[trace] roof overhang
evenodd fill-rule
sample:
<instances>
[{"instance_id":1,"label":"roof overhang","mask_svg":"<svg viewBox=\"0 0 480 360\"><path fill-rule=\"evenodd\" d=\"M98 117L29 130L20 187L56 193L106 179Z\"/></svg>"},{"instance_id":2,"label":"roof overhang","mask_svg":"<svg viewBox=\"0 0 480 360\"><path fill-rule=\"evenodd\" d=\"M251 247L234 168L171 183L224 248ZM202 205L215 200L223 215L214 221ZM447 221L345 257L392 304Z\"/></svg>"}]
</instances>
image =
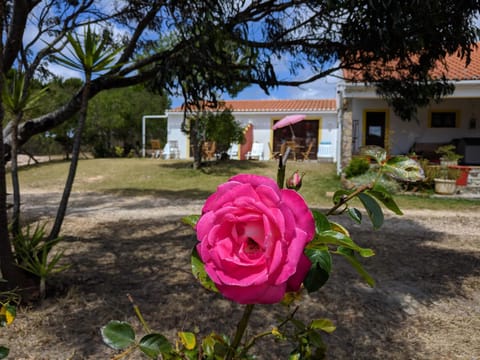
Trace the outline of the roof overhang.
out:
<instances>
[{"instance_id":1,"label":"roof overhang","mask_svg":"<svg viewBox=\"0 0 480 360\"><path fill-rule=\"evenodd\" d=\"M374 85L366 85L362 83L354 83L342 82L338 84L337 88L344 98L359 98L368 99L379 98L376 92L376 89ZM455 86L455 92L452 94L444 98L480 98L480 80L462 80L460 81L451 81Z\"/></svg>"}]
</instances>

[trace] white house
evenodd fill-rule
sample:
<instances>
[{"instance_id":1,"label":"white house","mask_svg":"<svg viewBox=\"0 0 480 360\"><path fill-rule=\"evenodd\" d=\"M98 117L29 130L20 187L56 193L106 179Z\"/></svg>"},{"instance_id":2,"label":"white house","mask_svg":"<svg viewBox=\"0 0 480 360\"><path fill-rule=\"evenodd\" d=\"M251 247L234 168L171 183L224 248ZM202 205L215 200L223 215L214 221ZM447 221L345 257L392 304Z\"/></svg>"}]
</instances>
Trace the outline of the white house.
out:
<instances>
[{"instance_id":1,"label":"white house","mask_svg":"<svg viewBox=\"0 0 480 360\"><path fill-rule=\"evenodd\" d=\"M255 158L262 160L270 160L274 153L280 150L282 142L286 140L291 141L293 134L296 145L293 155L299 159L303 159L302 153L306 152L310 143L314 144L307 159L327 159L333 161L337 160L338 126L338 119L335 99L318 99L314 100L226 100L224 106L232 110L232 114L244 129L247 140L246 144L242 146L238 154L238 158L243 159L248 157L248 153L252 151L255 142L261 150L260 155ZM191 157L190 144L189 138L180 130L184 114L182 108L177 108L168 111L168 123L167 127L168 141L178 143L179 153L179 158L184 159ZM306 115L305 120L286 128L272 130L273 124L287 115L300 114Z\"/></svg>"},{"instance_id":2,"label":"white house","mask_svg":"<svg viewBox=\"0 0 480 360\"><path fill-rule=\"evenodd\" d=\"M353 154L358 153L360 147L366 145L378 145L386 148L390 154L407 154L412 151L431 159L435 156L435 149L440 145L447 143L453 143L457 145L457 151L464 156L463 162L470 165L480 165L480 51L477 47L472 54L472 62L465 68L465 61L456 56L451 56L446 59L446 65L440 65L431 75L440 74L440 70L444 71L448 80L452 81L455 85L455 92L438 103L433 102L427 107L418 109L416 120L402 121L384 101L376 95L374 87L346 81L342 82L337 85L339 116L341 120L342 143L341 150L341 168L345 167L349 162ZM344 72L344 78L353 78L352 73Z\"/></svg>"},{"instance_id":3,"label":"white house","mask_svg":"<svg viewBox=\"0 0 480 360\"><path fill-rule=\"evenodd\" d=\"M265 161L271 158L273 153L278 152L285 137L291 137L291 130L295 135L298 156L305 149L312 132L316 148L308 158L313 159L328 159L336 162L339 171L349 164L352 157L363 145L378 145L384 147L392 155L409 153L413 151L428 158L435 156L435 149L440 145L447 143L455 143L458 151L464 156L463 163L471 165L480 165L480 51L477 47L472 54L471 63L466 68L464 61L456 56L447 57L445 66L439 67L456 86L454 93L438 103L433 102L427 107L418 109L417 119L408 122L402 121L376 93L374 86L367 86L360 82L344 81L337 83L337 99L294 100L227 100L225 106L231 108L235 118L245 129L247 136L247 143L239 153L238 158L245 158L256 142L262 149L261 154L258 158ZM190 157L190 143L188 138L181 130L183 111L180 107L168 111L168 141L178 144L179 158L185 159ZM287 128L272 131L273 123L291 114L306 114L306 120L296 124L291 129ZM352 74L344 73L344 78L353 79Z\"/></svg>"}]
</instances>

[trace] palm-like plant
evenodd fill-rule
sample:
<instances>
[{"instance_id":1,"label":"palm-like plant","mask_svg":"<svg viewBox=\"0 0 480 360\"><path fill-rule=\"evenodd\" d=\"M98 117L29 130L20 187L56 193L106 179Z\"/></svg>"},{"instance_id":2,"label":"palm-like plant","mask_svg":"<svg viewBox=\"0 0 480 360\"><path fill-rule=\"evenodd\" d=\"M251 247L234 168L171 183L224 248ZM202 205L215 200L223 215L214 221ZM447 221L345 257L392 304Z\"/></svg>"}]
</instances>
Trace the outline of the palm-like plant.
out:
<instances>
[{"instance_id":1,"label":"palm-like plant","mask_svg":"<svg viewBox=\"0 0 480 360\"><path fill-rule=\"evenodd\" d=\"M67 208L69 198L75 177L80 151L82 134L84 129L87 116L88 102L92 76L96 73L109 70L111 68L116 56L121 49L114 49L106 39L93 32L89 25L87 26L83 35L83 39L76 34L67 34L67 40L69 55L59 53L60 55L54 57L57 62L71 69L83 72L84 78L84 86L82 92L82 101L80 109L80 115L74 137L71 162L70 167L61 201L58 210L54 225L49 236L49 239L57 238L59 234Z\"/></svg>"},{"instance_id":2,"label":"palm-like plant","mask_svg":"<svg viewBox=\"0 0 480 360\"><path fill-rule=\"evenodd\" d=\"M25 112L32 109L45 93L48 89L46 88L34 93L28 91L28 87L26 84L25 74L20 72L15 72L10 83L6 82L3 83L2 98L5 109L13 115L12 125L11 162L11 171L13 191L13 211L12 232L15 237L19 231L20 205L20 189L18 177L18 126Z\"/></svg>"}]
</instances>

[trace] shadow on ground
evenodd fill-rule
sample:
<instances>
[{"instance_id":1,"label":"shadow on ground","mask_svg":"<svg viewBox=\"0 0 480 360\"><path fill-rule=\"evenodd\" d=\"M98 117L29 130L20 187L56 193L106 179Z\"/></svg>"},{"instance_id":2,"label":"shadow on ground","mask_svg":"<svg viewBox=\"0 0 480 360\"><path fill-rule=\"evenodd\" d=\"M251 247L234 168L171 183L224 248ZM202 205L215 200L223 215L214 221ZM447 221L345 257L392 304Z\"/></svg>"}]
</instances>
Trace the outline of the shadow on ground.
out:
<instances>
[{"instance_id":1,"label":"shadow on ground","mask_svg":"<svg viewBox=\"0 0 480 360\"><path fill-rule=\"evenodd\" d=\"M40 307L29 310L24 315L35 335L20 326L8 334L17 342L19 347L11 346L15 359L27 359L35 349L54 349L72 359L98 359L111 357L115 352L102 344L99 329L111 319L132 321L139 328L126 294L132 295L151 327L173 340L177 330L191 331L198 327L203 335L214 331L232 333L243 308L204 290L193 278L190 271L190 252L196 241L192 229L180 223L179 216L164 216L160 218L84 223L77 232L67 226L66 231L77 235L66 237L62 246L65 250L65 260L72 268L56 277L50 288L51 296ZM412 332L412 327L420 331L442 324L425 323L422 313L451 299L471 299L471 294L466 293L465 283L480 278L480 253L468 250L478 242L478 237L471 235L457 237L427 228L410 218L394 218L387 221L386 227L372 232L368 225L348 225L354 239L362 245L375 249L377 255L365 261L366 267L378 282L375 288L369 288L342 259L336 257L331 279L321 291L306 296L297 314L305 320L325 317L334 320L338 329L331 335L324 336L329 348L328 359L451 359L449 354L433 353ZM267 330L276 324L276 317L286 312L281 306L260 306L254 310L251 333ZM289 348L260 342L258 348L262 353L260 359L287 359ZM476 341L469 329L459 329L460 337L470 337L466 341ZM448 343L450 335L436 340L447 346L462 346ZM470 349L470 359L475 357L478 346ZM453 312L462 310L457 307L444 310ZM27 339L34 335L36 342ZM462 302L453 302L451 306L456 306Z\"/></svg>"}]
</instances>

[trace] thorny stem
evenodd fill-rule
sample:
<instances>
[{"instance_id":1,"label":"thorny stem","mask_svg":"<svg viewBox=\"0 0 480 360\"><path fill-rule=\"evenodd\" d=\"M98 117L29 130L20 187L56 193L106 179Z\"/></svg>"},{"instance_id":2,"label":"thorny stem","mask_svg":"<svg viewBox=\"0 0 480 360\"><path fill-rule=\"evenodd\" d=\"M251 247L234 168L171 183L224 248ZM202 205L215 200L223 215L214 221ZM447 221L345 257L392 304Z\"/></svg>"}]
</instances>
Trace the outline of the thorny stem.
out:
<instances>
[{"instance_id":1,"label":"thorny stem","mask_svg":"<svg viewBox=\"0 0 480 360\"><path fill-rule=\"evenodd\" d=\"M144 329L147 333L151 333L151 330L143 317L138 306L138 305L135 304L133 298L130 294L127 294L127 296L132 305L132 306L137 317L142 325Z\"/></svg>"},{"instance_id":2,"label":"thorny stem","mask_svg":"<svg viewBox=\"0 0 480 360\"><path fill-rule=\"evenodd\" d=\"M279 164L277 174L277 184L280 189L283 189L284 185L285 177L286 165L288 157L290 152L290 148L288 146L284 154L279 154Z\"/></svg>"},{"instance_id":3,"label":"thorny stem","mask_svg":"<svg viewBox=\"0 0 480 360\"><path fill-rule=\"evenodd\" d=\"M246 353L253 345L254 347L255 342L261 338L272 334L272 331L265 331L254 336L248 343L245 347L245 348L243 352ZM278 328L284 327L283 326L294 318L295 314L299 308L297 305L296 308L292 311L293 312L287 316L278 326Z\"/></svg>"},{"instance_id":4,"label":"thorny stem","mask_svg":"<svg viewBox=\"0 0 480 360\"><path fill-rule=\"evenodd\" d=\"M114 356L111 360L119 360L125 357L134 351L137 347L138 346L132 346L126 349L126 350L119 354Z\"/></svg>"},{"instance_id":5,"label":"thorny stem","mask_svg":"<svg viewBox=\"0 0 480 360\"><path fill-rule=\"evenodd\" d=\"M253 310L254 306L253 304L248 304L245 308L243 315L241 319L237 325L237 328L233 342L227 353L226 360L232 360L234 357L236 351L239 346L249 321L250 316Z\"/></svg>"},{"instance_id":6,"label":"thorny stem","mask_svg":"<svg viewBox=\"0 0 480 360\"><path fill-rule=\"evenodd\" d=\"M340 199L340 201L331 208L326 215L328 216L334 214L336 210L337 210L344 205L353 198L359 194L363 192L372 188L374 186L371 184L366 184L359 187L353 192L347 196Z\"/></svg>"}]
</instances>

